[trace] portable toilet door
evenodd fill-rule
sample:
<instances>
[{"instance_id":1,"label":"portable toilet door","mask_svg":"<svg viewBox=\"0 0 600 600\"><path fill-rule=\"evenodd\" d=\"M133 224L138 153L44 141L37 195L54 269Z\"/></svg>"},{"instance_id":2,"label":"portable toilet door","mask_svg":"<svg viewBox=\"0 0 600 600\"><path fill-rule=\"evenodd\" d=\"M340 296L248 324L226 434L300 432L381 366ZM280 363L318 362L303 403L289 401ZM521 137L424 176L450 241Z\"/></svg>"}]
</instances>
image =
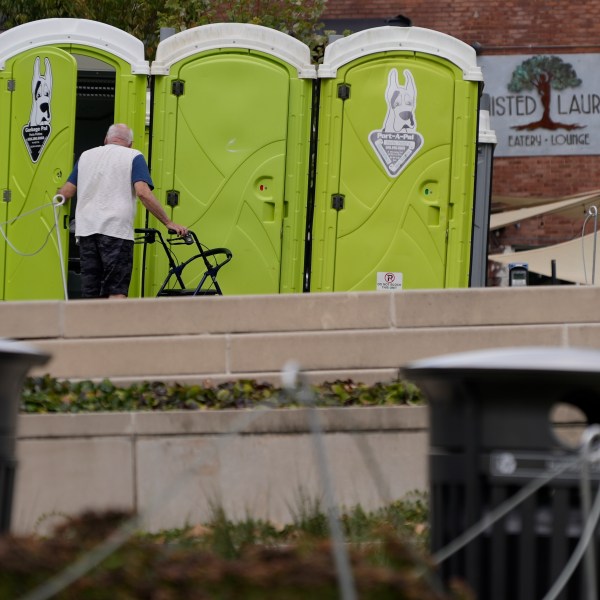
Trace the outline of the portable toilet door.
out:
<instances>
[{"instance_id":1,"label":"portable toilet door","mask_svg":"<svg viewBox=\"0 0 600 600\"><path fill-rule=\"evenodd\" d=\"M259 25L230 23L200 26L171 36L160 43L151 70L154 80L154 101L152 131L152 173L157 196L171 214L173 221L189 226L208 247L227 247L233 252L233 260L219 274L219 283L225 294L249 294L302 291L312 91L317 69L311 63L309 46L285 34ZM155 243L155 257L147 272L147 294L153 294L166 275L166 259ZM186 287L195 284L184 277Z\"/></svg>"},{"instance_id":2,"label":"portable toilet door","mask_svg":"<svg viewBox=\"0 0 600 600\"><path fill-rule=\"evenodd\" d=\"M0 255L2 270L0 277L1 298L7 300L60 299L77 296L78 255L74 236L69 230L76 200L56 210L56 221L52 200L57 190L66 180L78 155L88 148L102 144L108 126L115 121L128 123L135 132L134 146L143 149L148 66L142 42L116 28L94 21L74 19L47 19L20 25L0 35L0 182L3 195ZM131 286L139 294L139 275Z\"/></svg>"},{"instance_id":3,"label":"portable toilet door","mask_svg":"<svg viewBox=\"0 0 600 600\"><path fill-rule=\"evenodd\" d=\"M380 27L336 40L326 48L323 63L318 70L321 86L318 129L317 164L310 281L311 291L396 290L406 288L464 287L468 286L479 88L482 77L473 48L445 34L420 28Z\"/></svg>"}]
</instances>

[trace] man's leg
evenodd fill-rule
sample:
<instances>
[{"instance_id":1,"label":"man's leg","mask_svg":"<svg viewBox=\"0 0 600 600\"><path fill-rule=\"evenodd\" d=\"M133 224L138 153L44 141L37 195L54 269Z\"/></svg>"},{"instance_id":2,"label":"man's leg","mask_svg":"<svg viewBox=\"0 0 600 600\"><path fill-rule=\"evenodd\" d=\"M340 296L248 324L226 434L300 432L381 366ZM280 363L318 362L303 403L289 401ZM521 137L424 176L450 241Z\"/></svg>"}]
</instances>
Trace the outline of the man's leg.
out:
<instances>
[{"instance_id":1,"label":"man's leg","mask_svg":"<svg viewBox=\"0 0 600 600\"><path fill-rule=\"evenodd\" d=\"M101 257L98 250L97 241L98 235L79 237L82 296L84 298L96 298L101 297L101 287L103 276L103 271Z\"/></svg>"},{"instance_id":2,"label":"man's leg","mask_svg":"<svg viewBox=\"0 0 600 600\"><path fill-rule=\"evenodd\" d=\"M102 257L104 274L101 292L104 297L115 298L127 298L132 273L133 263L133 241L101 235L99 238L99 244Z\"/></svg>"}]
</instances>

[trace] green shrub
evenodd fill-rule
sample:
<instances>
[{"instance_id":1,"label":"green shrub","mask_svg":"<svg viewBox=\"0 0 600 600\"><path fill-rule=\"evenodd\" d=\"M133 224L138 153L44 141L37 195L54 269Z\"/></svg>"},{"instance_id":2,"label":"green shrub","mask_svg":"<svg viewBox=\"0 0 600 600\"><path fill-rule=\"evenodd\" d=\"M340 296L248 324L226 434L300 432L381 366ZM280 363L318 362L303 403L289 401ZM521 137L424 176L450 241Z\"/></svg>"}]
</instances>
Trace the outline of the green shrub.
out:
<instances>
[{"instance_id":1,"label":"green shrub","mask_svg":"<svg viewBox=\"0 0 600 600\"><path fill-rule=\"evenodd\" d=\"M303 530L296 524L281 528L249 519L242 523L231 523L222 511L216 511L212 521L203 526L152 534L134 535L102 563L55 596L56 600L214 600L304 600L308 594L315 600L337 600L340 595L329 539ZM471 598L466 591L457 587L447 592L441 591L423 553L417 553L398 533L393 520L409 523L410 518L426 519L426 503L422 496L370 513L355 509L341 517L346 534L352 529L361 530L362 543L349 543L348 549L358 597L362 600L455 600ZM48 538L6 536L0 539L0 598L19 598L64 569L108 537L129 515L114 512L101 514L88 513L63 524Z\"/></svg>"},{"instance_id":2,"label":"green shrub","mask_svg":"<svg viewBox=\"0 0 600 600\"><path fill-rule=\"evenodd\" d=\"M245 379L213 385L208 382L202 385L183 385L174 383L150 382L135 383L127 387L119 387L107 380L99 382L85 381L73 382L46 376L26 378L22 394L21 411L28 413L70 413L108 411L143 411L233 409L252 408L260 405L274 407L298 407L297 400L274 385ZM313 386L317 406L333 407L348 406L387 406L420 404L423 400L421 393L413 384L403 381L368 385L347 380L339 381Z\"/></svg>"}]
</instances>

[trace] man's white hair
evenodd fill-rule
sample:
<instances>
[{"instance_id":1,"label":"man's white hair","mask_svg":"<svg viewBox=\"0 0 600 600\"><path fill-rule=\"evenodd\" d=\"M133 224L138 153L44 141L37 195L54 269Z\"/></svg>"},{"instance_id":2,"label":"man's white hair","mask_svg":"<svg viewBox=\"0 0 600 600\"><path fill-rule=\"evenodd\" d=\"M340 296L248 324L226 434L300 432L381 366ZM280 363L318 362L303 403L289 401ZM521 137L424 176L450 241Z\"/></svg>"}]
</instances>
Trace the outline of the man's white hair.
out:
<instances>
[{"instance_id":1,"label":"man's white hair","mask_svg":"<svg viewBox=\"0 0 600 600\"><path fill-rule=\"evenodd\" d=\"M133 131L126 124L112 124L107 131L106 138L109 143L113 140L117 139L123 141L128 145L132 144L133 140Z\"/></svg>"}]
</instances>

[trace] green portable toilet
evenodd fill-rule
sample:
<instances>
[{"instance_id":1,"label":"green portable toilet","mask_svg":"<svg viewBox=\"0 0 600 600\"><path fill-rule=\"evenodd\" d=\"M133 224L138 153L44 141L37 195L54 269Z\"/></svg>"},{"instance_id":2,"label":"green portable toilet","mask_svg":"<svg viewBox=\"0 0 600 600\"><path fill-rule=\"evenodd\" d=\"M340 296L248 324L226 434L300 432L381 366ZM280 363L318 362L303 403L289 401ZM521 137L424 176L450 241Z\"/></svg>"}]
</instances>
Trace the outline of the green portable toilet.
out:
<instances>
[{"instance_id":1,"label":"green portable toilet","mask_svg":"<svg viewBox=\"0 0 600 600\"><path fill-rule=\"evenodd\" d=\"M154 80L154 98L152 132L152 172L156 194L176 222L189 226L208 247L228 247L233 253L233 260L219 274L219 282L225 294L251 294L301 291L302 287L313 81L316 77L316 67L312 65L308 46L286 34L259 25L230 23L201 26L174 35L160 42L151 70ZM166 274L167 264L162 248L156 244L147 248L146 293L153 296ZM188 287L196 282L185 280ZM180 252L181 259L188 257Z\"/></svg>"},{"instance_id":2,"label":"green portable toilet","mask_svg":"<svg viewBox=\"0 0 600 600\"><path fill-rule=\"evenodd\" d=\"M0 253L0 300L61 299L66 295L77 297L78 253L73 235L69 233L69 223L74 214L73 205L56 209L56 224L52 198L69 174L75 161L83 150L102 144L108 126L113 122L127 122L134 130L134 146L143 150L148 67L142 42L116 28L94 21L74 19L46 19L25 24L0 34L0 187L2 194ZM132 295L139 295L139 265L132 286Z\"/></svg>"},{"instance_id":3,"label":"green portable toilet","mask_svg":"<svg viewBox=\"0 0 600 600\"><path fill-rule=\"evenodd\" d=\"M310 287L312 291L388 290L407 288L468 287L479 91L482 76L473 48L450 36L421 28L383 27L363 31L333 42L326 48L323 63L318 70L321 85L317 166L311 260Z\"/></svg>"}]
</instances>

